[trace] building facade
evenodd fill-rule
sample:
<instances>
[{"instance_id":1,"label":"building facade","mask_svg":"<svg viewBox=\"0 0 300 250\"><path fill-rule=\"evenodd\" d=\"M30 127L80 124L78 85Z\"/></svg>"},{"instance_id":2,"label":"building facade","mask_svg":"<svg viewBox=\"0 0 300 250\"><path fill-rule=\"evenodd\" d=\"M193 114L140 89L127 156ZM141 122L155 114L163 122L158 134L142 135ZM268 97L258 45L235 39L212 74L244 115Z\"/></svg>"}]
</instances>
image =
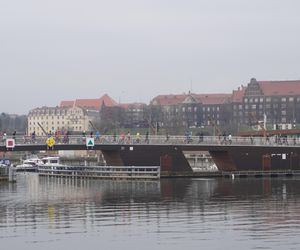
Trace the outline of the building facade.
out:
<instances>
[{"instance_id":1,"label":"building facade","mask_svg":"<svg viewBox=\"0 0 300 250\"><path fill-rule=\"evenodd\" d=\"M252 78L245 88L243 87L233 92L232 105L232 121L241 125L246 125L250 126L258 122L265 121L269 127L294 127L295 125L300 123L300 81L258 81L254 78Z\"/></svg>"},{"instance_id":2,"label":"building facade","mask_svg":"<svg viewBox=\"0 0 300 250\"><path fill-rule=\"evenodd\" d=\"M57 131L64 133L65 131L74 132L78 132L87 131L91 130L91 126L90 122L92 122L99 117L99 112L95 110L90 110L78 107L42 107L31 110L28 115L28 120L27 133L31 135L34 131L37 136L45 135L45 132L51 134Z\"/></svg>"},{"instance_id":3,"label":"building facade","mask_svg":"<svg viewBox=\"0 0 300 250\"><path fill-rule=\"evenodd\" d=\"M207 125L209 126L213 123L220 126L224 125L229 122L230 118L230 94L201 94L187 93L189 94L175 95L160 95L156 97L151 101L150 105L162 107L161 108L163 115L162 125L167 128L181 127L186 128L205 126Z\"/></svg>"},{"instance_id":4,"label":"building facade","mask_svg":"<svg viewBox=\"0 0 300 250\"><path fill-rule=\"evenodd\" d=\"M249 83L235 90L230 94L197 94L191 93L179 95L160 95L156 97L151 101L150 105L159 106L163 114L163 118L161 121L164 127L183 127L185 128L216 125L220 127L229 127L238 129L242 127L248 127L257 124L265 123L268 128L290 128L295 126L300 123L300 81L258 81L253 77Z\"/></svg>"}]
</instances>

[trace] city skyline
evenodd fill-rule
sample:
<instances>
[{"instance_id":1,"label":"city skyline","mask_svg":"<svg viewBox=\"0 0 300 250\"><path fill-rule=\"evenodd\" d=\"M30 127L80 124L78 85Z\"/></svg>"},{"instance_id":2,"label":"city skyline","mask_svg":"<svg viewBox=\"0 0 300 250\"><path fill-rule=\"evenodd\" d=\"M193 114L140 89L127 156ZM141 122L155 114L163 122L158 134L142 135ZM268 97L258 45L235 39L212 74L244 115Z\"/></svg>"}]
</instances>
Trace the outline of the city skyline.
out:
<instances>
[{"instance_id":1,"label":"city skyline","mask_svg":"<svg viewBox=\"0 0 300 250\"><path fill-rule=\"evenodd\" d=\"M0 78L2 94L0 100L1 111L10 113L23 114L36 107L58 105L61 100L73 100L79 98L98 98L106 93L119 102L141 102L148 103L154 97L160 94L181 94L190 91L197 93L229 93L242 84L246 85L253 76L258 80L300 80L298 59L300 55L298 47L299 41L300 16L298 14L300 3L292 0L284 1L274 0L243 2L235 0L223 1L219 0L209 1L139 1L135 0L106 2L90 0L86 1L55 0L49 3L30 1L4 1L0 10L0 29L2 33L0 43Z\"/></svg>"}]
</instances>

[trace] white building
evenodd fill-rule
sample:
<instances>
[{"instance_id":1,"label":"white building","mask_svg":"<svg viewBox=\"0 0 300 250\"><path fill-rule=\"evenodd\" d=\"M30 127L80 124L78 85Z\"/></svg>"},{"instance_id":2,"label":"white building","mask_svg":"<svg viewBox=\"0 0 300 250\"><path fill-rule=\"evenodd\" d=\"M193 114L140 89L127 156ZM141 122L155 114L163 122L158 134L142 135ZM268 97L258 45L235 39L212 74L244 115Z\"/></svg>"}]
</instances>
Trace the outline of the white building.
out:
<instances>
[{"instance_id":1,"label":"white building","mask_svg":"<svg viewBox=\"0 0 300 250\"><path fill-rule=\"evenodd\" d=\"M31 135L34 131L38 137L40 135L45 135L43 128L48 134L49 132L53 133L58 130L62 132L67 131L72 131L77 132L93 130L92 129L90 124L90 120L92 122L99 117L99 111L95 110L90 110L78 107L43 107L39 108L36 108L30 111L28 115L28 120L27 133Z\"/></svg>"}]
</instances>

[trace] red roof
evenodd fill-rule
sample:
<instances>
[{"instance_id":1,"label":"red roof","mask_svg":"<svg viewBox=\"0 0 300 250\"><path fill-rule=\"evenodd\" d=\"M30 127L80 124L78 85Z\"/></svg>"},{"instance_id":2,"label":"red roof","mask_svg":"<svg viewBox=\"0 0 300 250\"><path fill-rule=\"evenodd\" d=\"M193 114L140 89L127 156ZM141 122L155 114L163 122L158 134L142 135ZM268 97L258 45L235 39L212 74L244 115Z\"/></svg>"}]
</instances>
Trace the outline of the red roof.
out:
<instances>
[{"instance_id":1,"label":"red roof","mask_svg":"<svg viewBox=\"0 0 300 250\"><path fill-rule=\"evenodd\" d=\"M231 96L231 94L196 94L198 95L194 95L199 101L200 102L204 105L214 105L223 104L227 102Z\"/></svg>"},{"instance_id":2,"label":"red roof","mask_svg":"<svg viewBox=\"0 0 300 250\"><path fill-rule=\"evenodd\" d=\"M101 107L104 102L105 106L110 106L108 107L115 106L118 104L118 103L109 96L107 94L103 95L100 99L101 105L100 103Z\"/></svg>"},{"instance_id":3,"label":"red roof","mask_svg":"<svg viewBox=\"0 0 300 250\"><path fill-rule=\"evenodd\" d=\"M289 81L258 81L259 84L261 89L262 89L264 95L267 96L283 96L296 95L300 95L300 80L291 80Z\"/></svg>"},{"instance_id":4,"label":"red roof","mask_svg":"<svg viewBox=\"0 0 300 250\"><path fill-rule=\"evenodd\" d=\"M174 105L178 104L183 103L185 99L189 96L191 96L197 100L200 103L207 105L222 104L229 100L231 96L230 94L186 94L176 95L170 94L172 95L160 95L154 98L151 102L152 104L161 105Z\"/></svg>"},{"instance_id":5,"label":"red roof","mask_svg":"<svg viewBox=\"0 0 300 250\"><path fill-rule=\"evenodd\" d=\"M78 107L91 108L98 109L99 111L100 107L100 99L76 99L75 102L75 106Z\"/></svg>"},{"instance_id":6,"label":"red roof","mask_svg":"<svg viewBox=\"0 0 300 250\"><path fill-rule=\"evenodd\" d=\"M231 98L231 101L235 103L240 102L244 101L243 100L244 95L245 93L246 87L242 86L240 89L240 86L237 90L233 90Z\"/></svg>"},{"instance_id":7,"label":"red roof","mask_svg":"<svg viewBox=\"0 0 300 250\"><path fill-rule=\"evenodd\" d=\"M147 105L144 103L121 103L123 104L119 104L118 106L124 109L139 109L144 107L145 106Z\"/></svg>"},{"instance_id":8,"label":"red roof","mask_svg":"<svg viewBox=\"0 0 300 250\"><path fill-rule=\"evenodd\" d=\"M157 105L175 105L183 102L187 96L186 94L176 95L171 94L169 95L160 95L152 99L151 103Z\"/></svg>"},{"instance_id":9,"label":"red roof","mask_svg":"<svg viewBox=\"0 0 300 250\"><path fill-rule=\"evenodd\" d=\"M60 106L61 107L72 107L74 105L74 101L61 101Z\"/></svg>"},{"instance_id":10,"label":"red roof","mask_svg":"<svg viewBox=\"0 0 300 250\"><path fill-rule=\"evenodd\" d=\"M60 105L60 107L70 107L74 106L78 107L89 108L97 109L97 110L101 109L102 105L105 104L103 105L110 107L118 105L116 104L118 103L111 98L111 97L106 94L101 97L102 98L96 99L77 99L74 101L62 101Z\"/></svg>"}]
</instances>

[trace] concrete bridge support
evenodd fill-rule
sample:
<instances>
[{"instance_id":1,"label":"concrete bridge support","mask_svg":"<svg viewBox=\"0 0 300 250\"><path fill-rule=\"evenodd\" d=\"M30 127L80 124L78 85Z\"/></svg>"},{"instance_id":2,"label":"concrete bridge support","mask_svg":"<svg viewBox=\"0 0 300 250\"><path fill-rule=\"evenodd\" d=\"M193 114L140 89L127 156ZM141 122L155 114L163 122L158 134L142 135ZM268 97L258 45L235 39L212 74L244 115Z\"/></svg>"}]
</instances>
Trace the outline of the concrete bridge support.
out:
<instances>
[{"instance_id":1,"label":"concrete bridge support","mask_svg":"<svg viewBox=\"0 0 300 250\"><path fill-rule=\"evenodd\" d=\"M108 165L115 166L161 166L161 171L183 172L192 172L192 168L191 168L180 147L168 146L160 146L158 145L154 147L150 145L137 146L133 145L123 145L125 146L120 146L120 148L116 150L101 150Z\"/></svg>"}]
</instances>

